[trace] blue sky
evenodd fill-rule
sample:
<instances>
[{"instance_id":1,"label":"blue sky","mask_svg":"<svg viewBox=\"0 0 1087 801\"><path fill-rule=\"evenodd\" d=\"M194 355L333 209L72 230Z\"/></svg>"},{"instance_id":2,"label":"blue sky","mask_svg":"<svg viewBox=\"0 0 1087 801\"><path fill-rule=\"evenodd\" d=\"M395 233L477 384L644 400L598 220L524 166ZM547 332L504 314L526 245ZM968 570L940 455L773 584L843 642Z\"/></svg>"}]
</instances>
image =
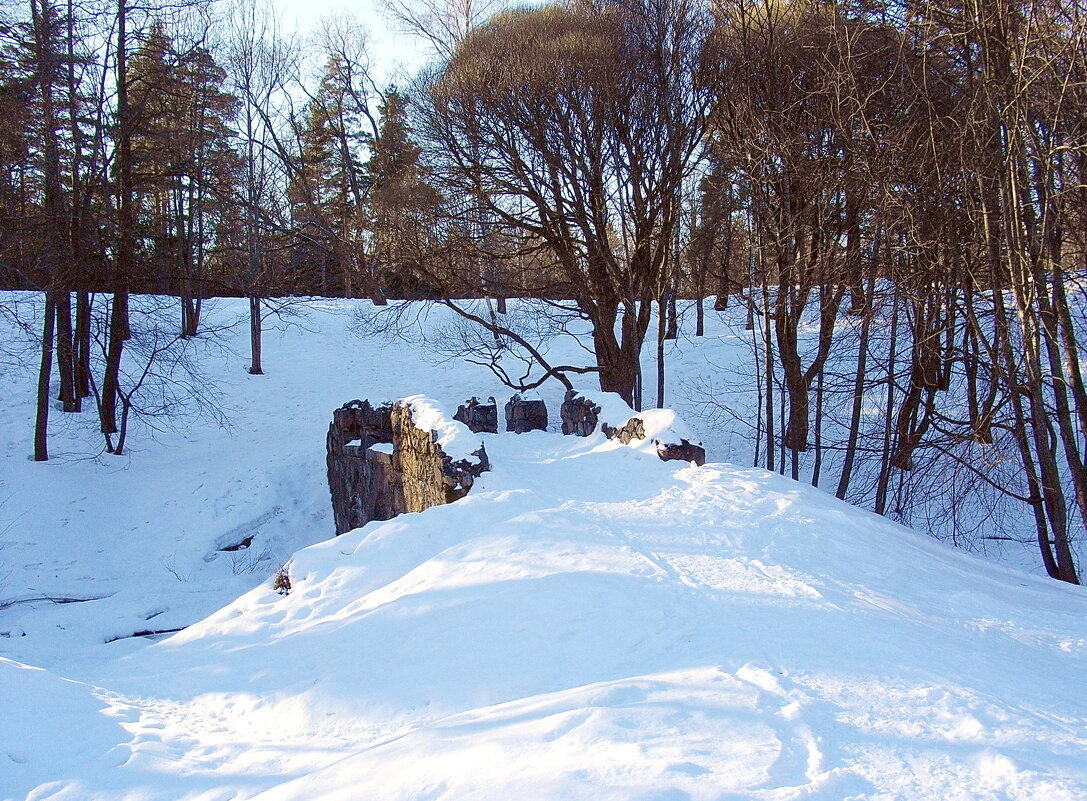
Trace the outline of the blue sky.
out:
<instances>
[{"instance_id":1,"label":"blue sky","mask_svg":"<svg viewBox=\"0 0 1087 801\"><path fill-rule=\"evenodd\" d=\"M279 7L282 11L285 28L307 33L315 29L322 18L342 14L353 16L362 22L369 31L371 64L378 84L382 86L391 82L403 86L425 61L427 54L422 43L418 38L392 30L378 0L277 0Z\"/></svg>"}]
</instances>

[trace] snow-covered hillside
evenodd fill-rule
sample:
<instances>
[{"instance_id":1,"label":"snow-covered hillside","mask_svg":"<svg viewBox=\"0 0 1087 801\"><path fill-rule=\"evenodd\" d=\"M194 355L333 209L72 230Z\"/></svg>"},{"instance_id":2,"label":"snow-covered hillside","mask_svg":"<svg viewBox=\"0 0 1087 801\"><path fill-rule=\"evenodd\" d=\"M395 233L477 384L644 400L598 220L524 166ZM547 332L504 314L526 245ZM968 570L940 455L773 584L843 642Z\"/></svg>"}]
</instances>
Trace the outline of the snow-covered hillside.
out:
<instances>
[{"instance_id":1,"label":"snow-covered hillside","mask_svg":"<svg viewBox=\"0 0 1087 801\"><path fill-rule=\"evenodd\" d=\"M450 409L471 394L502 394L480 369L432 362L410 344L346 337L350 304L329 303L309 311L306 326L268 336L265 377L247 376L241 354L209 357L213 379L224 384L233 427L135 433L131 456L87 458L94 421L58 419L54 461L27 462L33 390L29 375L0 385L0 602L0 646L0 799L445 799L997 799L1087 799L1087 592L975 558L771 473L722 463L711 447L706 467L684 466L611 442L546 433L482 435L494 466L462 501L334 537L324 473L324 434L333 408L354 397L381 399L424 392ZM284 597L271 589L270 573L287 560L293 589ZM111 638L186 626L168 639ZM252 534L248 551L217 550ZM544 392L556 418L558 389ZM57 604L42 598L100 598Z\"/></svg>"}]
</instances>

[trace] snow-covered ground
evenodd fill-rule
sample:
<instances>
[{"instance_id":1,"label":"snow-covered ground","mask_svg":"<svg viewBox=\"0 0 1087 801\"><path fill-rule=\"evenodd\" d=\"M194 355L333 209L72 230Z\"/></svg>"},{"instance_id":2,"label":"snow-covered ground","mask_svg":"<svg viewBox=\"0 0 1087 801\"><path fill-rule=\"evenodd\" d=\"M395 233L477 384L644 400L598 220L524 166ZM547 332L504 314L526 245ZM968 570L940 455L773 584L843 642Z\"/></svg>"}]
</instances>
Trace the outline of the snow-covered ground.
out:
<instances>
[{"instance_id":1,"label":"snow-covered ground","mask_svg":"<svg viewBox=\"0 0 1087 801\"><path fill-rule=\"evenodd\" d=\"M664 462L638 449L550 433L481 435L494 466L462 501L332 538L323 444L332 409L353 398L386 399L422 393L450 410L470 395L507 395L485 371L454 362L438 364L412 343L349 336L353 303L321 302L308 308L303 323L266 335L265 376L246 375L244 326L224 335L234 350L205 356L208 379L222 388L230 429L203 423L155 435L138 425L127 457L97 456L92 415L54 415L52 461L29 462L34 392L32 372L7 371L0 393L0 799L405 799L824 799L1023 799L1076 801L1087 798L1087 592L971 556L776 475L723 463L722 446L703 430L711 464L700 468ZM729 348L724 332L712 344L680 342L673 385L699 364L701 347ZM275 593L270 578L284 562L293 582L290 595ZM209 313L214 321L240 314L244 304L225 300ZM184 631L159 641L127 635L183 627ZM542 390L557 429L558 386ZM251 535L249 550L220 551Z\"/></svg>"}]
</instances>

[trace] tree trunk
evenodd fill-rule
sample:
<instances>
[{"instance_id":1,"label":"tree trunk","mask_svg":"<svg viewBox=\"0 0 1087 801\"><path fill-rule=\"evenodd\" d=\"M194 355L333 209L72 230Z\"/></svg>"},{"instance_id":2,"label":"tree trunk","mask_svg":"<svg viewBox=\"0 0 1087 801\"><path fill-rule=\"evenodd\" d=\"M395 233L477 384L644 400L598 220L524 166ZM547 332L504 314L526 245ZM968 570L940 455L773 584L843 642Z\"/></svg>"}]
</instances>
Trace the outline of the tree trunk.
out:
<instances>
[{"instance_id":1,"label":"tree trunk","mask_svg":"<svg viewBox=\"0 0 1087 801\"><path fill-rule=\"evenodd\" d=\"M662 314L666 314L667 325L663 338L666 340L676 340L678 337L678 319L677 300L675 290L666 293L666 302L661 310Z\"/></svg>"},{"instance_id":2,"label":"tree trunk","mask_svg":"<svg viewBox=\"0 0 1087 801\"><path fill-rule=\"evenodd\" d=\"M822 432L824 392L824 373L820 371L816 380L816 391L815 414L813 444L814 452L814 461L811 482L813 486L819 487L823 457L823 449L821 436Z\"/></svg>"},{"instance_id":3,"label":"tree trunk","mask_svg":"<svg viewBox=\"0 0 1087 801\"><path fill-rule=\"evenodd\" d=\"M45 306L42 331L41 357L38 380L37 405L34 444L34 461L48 461L48 428L49 406L51 399L50 387L54 342L54 326L56 305L54 292L47 292L45 296Z\"/></svg>"},{"instance_id":4,"label":"tree trunk","mask_svg":"<svg viewBox=\"0 0 1087 801\"><path fill-rule=\"evenodd\" d=\"M100 402L100 429L103 434L109 435L117 432L117 403L119 392L119 381L124 342L129 336L129 297L127 292L115 292L112 300L105 367Z\"/></svg>"},{"instance_id":5,"label":"tree trunk","mask_svg":"<svg viewBox=\"0 0 1087 801\"><path fill-rule=\"evenodd\" d=\"M75 383L75 368L73 342L71 296L67 290L55 292L56 300L55 312L56 322L56 346L57 362L60 382L58 399L62 402L63 411L70 413L80 411L80 406Z\"/></svg>"},{"instance_id":6,"label":"tree trunk","mask_svg":"<svg viewBox=\"0 0 1087 801\"><path fill-rule=\"evenodd\" d=\"M135 238L132 168L132 123L128 95L127 54L127 0L118 0L116 60L117 113L118 117L116 163L118 206L118 232L115 282L120 288L114 292L111 309L105 369L100 399L100 430L107 436L117 432L117 403L119 392L119 381L124 343L130 335L129 320L129 288L134 272Z\"/></svg>"},{"instance_id":7,"label":"tree trunk","mask_svg":"<svg viewBox=\"0 0 1087 801\"><path fill-rule=\"evenodd\" d=\"M625 302L620 315L616 306L609 309L601 304L596 306L593 321L594 350L599 368L600 390L618 393L626 403L636 407L635 390L640 369L641 348L651 319L651 303L643 302L632 307ZM619 316L621 335L617 340L615 334L615 316Z\"/></svg>"},{"instance_id":8,"label":"tree trunk","mask_svg":"<svg viewBox=\"0 0 1087 801\"><path fill-rule=\"evenodd\" d=\"M262 354L262 333L261 310L261 299L256 296L249 296L250 322L251 364L248 372L253 375L263 375L261 360Z\"/></svg>"},{"instance_id":9,"label":"tree trunk","mask_svg":"<svg viewBox=\"0 0 1087 801\"><path fill-rule=\"evenodd\" d=\"M896 366L899 320L899 294L895 292L892 304L892 313L884 414L884 425L879 474L877 484L874 511L881 516L885 514L891 467L892 437L892 422L894 417Z\"/></svg>"},{"instance_id":10,"label":"tree trunk","mask_svg":"<svg viewBox=\"0 0 1087 801\"><path fill-rule=\"evenodd\" d=\"M763 356L765 391L765 398L766 470L775 471L776 442L775 437L774 382L774 356L773 339L771 331L771 315L768 289L764 280L762 291L763 295L763 313L761 318L763 339Z\"/></svg>"},{"instance_id":11,"label":"tree trunk","mask_svg":"<svg viewBox=\"0 0 1087 801\"><path fill-rule=\"evenodd\" d=\"M657 408L664 408L665 400L665 345L668 335L666 321L669 305L663 298L658 301L658 317L656 350L657 372Z\"/></svg>"},{"instance_id":12,"label":"tree trunk","mask_svg":"<svg viewBox=\"0 0 1087 801\"><path fill-rule=\"evenodd\" d=\"M87 291L79 291L76 296L76 311L74 337L74 366L76 398L81 407L82 399L91 396L90 380L91 376L90 357L91 346L90 331L91 296Z\"/></svg>"},{"instance_id":13,"label":"tree trunk","mask_svg":"<svg viewBox=\"0 0 1087 801\"><path fill-rule=\"evenodd\" d=\"M866 305L859 336L857 366L854 376L852 405L850 415L850 423L843 464L835 495L845 501L854 466L862 419L863 404L871 323L873 312L870 305ZM872 282L870 279L866 296L872 298Z\"/></svg>"}]
</instances>

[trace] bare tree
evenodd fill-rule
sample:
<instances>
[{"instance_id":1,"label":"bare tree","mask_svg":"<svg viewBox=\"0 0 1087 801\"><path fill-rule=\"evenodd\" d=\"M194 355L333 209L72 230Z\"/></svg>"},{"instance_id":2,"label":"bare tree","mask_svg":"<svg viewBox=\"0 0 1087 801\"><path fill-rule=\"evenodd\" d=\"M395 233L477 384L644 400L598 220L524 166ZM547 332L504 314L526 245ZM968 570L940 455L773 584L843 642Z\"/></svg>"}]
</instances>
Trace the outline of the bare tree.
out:
<instances>
[{"instance_id":1,"label":"bare tree","mask_svg":"<svg viewBox=\"0 0 1087 801\"><path fill-rule=\"evenodd\" d=\"M275 195L283 178L277 162L284 149L277 138L277 104L281 101L297 65L295 45L281 33L279 20L271 4L258 0L239 0L231 9L223 48L230 84L240 103L238 118L244 175L242 204L244 209L245 290L249 300L250 358L249 373L262 375L262 299L269 283L269 265L265 257L265 231L275 212Z\"/></svg>"},{"instance_id":2,"label":"bare tree","mask_svg":"<svg viewBox=\"0 0 1087 801\"><path fill-rule=\"evenodd\" d=\"M697 80L708 22L698 7L684 2L646 3L638 5L589 5L509 12L469 35L428 85L419 128L441 191L459 201L451 210L450 225L464 227L484 216L506 242L526 235L539 242L564 278L566 290L592 324L594 349L601 388L633 401L641 350L649 325L651 304L667 284L682 189L702 146L708 100Z\"/></svg>"},{"instance_id":3,"label":"bare tree","mask_svg":"<svg viewBox=\"0 0 1087 801\"><path fill-rule=\"evenodd\" d=\"M387 14L402 32L414 35L424 40L439 59L447 60L452 57L457 47L470 33L507 5L503 0L384 0L384 8Z\"/></svg>"}]
</instances>

